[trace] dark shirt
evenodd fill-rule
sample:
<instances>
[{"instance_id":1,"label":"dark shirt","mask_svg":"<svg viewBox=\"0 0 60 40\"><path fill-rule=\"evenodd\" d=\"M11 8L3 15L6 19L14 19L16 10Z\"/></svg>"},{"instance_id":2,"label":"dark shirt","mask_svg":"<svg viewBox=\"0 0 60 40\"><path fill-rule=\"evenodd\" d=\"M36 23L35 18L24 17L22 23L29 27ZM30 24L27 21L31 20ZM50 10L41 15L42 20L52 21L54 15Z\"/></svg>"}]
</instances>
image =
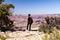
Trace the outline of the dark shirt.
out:
<instances>
[{"instance_id":1,"label":"dark shirt","mask_svg":"<svg viewBox=\"0 0 60 40\"><path fill-rule=\"evenodd\" d=\"M28 17L28 24L32 24L33 22L33 21L32 17Z\"/></svg>"}]
</instances>

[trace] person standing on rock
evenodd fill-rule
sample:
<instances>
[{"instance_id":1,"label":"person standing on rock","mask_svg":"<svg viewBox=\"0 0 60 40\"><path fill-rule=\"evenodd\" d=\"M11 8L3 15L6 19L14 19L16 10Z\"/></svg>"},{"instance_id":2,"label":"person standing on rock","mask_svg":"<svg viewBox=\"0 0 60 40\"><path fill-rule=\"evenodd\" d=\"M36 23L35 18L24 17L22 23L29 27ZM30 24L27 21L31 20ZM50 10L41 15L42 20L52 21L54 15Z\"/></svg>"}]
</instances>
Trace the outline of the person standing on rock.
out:
<instances>
[{"instance_id":1,"label":"person standing on rock","mask_svg":"<svg viewBox=\"0 0 60 40\"><path fill-rule=\"evenodd\" d=\"M27 30L31 31L31 26L33 22L33 20L30 13L29 15L28 13L28 17L27 26Z\"/></svg>"}]
</instances>

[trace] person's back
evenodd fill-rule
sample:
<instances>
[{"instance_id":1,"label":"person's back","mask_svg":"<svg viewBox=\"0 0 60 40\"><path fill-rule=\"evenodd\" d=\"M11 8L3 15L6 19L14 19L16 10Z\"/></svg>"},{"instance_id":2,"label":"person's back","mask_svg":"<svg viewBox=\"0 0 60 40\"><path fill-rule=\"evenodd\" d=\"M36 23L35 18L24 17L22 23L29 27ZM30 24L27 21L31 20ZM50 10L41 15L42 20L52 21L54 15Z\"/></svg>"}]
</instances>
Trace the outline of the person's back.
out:
<instances>
[{"instance_id":1,"label":"person's back","mask_svg":"<svg viewBox=\"0 0 60 40\"><path fill-rule=\"evenodd\" d=\"M31 24L33 23L33 21L31 17L28 17L28 23Z\"/></svg>"},{"instance_id":2,"label":"person's back","mask_svg":"<svg viewBox=\"0 0 60 40\"><path fill-rule=\"evenodd\" d=\"M33 22L33 20L30 14L28 14L28 18L27 29L27 31L29 26L29 30L31 30L31 26Z\"/></svg>"}]
</instances>

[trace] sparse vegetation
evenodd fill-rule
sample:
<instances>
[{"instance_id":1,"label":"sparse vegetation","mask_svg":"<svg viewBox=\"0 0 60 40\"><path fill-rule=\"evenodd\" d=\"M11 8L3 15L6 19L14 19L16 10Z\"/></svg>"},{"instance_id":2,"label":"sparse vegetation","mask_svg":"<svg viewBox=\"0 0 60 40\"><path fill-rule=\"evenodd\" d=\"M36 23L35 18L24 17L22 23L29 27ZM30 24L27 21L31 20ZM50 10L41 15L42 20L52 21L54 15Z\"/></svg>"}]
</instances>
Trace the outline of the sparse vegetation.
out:
<instances>
[{"instance_id":1,"label":"sparse vegetation","mask_svg":"<svg viewBox=\"0 0 60 40\"><path fill-rule=\"evenodd\" d=\"M53 28L53 27L50 26L52 25L43 24L41 25L40 25L39 29L40 33L42 30L44 33L48 32L48 33L52 32Z\"/></svg>"},{"instance_id":2,"label":"sparse vegetation","mask_svg":"<svg viewBox=\"0 0 60 40\"><path fill-rule=\"evenodd\" d=\"M59 30L55 28L54 27L54 31L51 33L50 34L46 33L44 36L43 38L42 36L42 40L60 40L60 30Z\"/></svg>"},{"instance_id":3,"label":"sparse vegetation","mask_svg":"<svg viewBox=\"0 0 60 40\"><path fill-rule=\"evenodd\" d=\"M46 33L47 32L51 33L52 32L54 27L57 27L55 28L60 29L59 25L60 27L59 23L60 25L60 18L58 17L45 17L45 19L46 23L41 23L43 24L39 26L39 31L42 31Z\"/></svg>"},{"instance_id":4,"label":"sparse vegetation","mask_svg":"<svg viewBox=\"0 0 60 40\"><path fill-rule=\"evenodd\" d=\"M0 40L5 40L5 37L2 35L0 35Z\"/></svg>"}]
</instances>

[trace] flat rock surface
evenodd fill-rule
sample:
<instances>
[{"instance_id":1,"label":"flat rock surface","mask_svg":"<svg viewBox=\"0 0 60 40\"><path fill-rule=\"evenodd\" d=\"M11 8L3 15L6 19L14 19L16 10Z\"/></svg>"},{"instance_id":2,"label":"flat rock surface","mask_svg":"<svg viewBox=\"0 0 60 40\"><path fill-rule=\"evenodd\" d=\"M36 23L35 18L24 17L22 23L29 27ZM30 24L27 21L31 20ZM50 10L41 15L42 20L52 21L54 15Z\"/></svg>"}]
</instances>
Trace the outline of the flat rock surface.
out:
<instances>
[{"instance_id":1,"label":"flat rock surface","mask_svg":"<svg viewBox=\"0 0 60 40\"><path fill-rule=\"evenodd\" d=\"M27 31L18 31L12 32L8 31L4 33L5 32L0 32L0 35L5 35L3 36L7 39L4 40L42 40L42 38L44 35L44 33L36 31L31 31L25 30Z\"/></svg>"}]
</instances>

